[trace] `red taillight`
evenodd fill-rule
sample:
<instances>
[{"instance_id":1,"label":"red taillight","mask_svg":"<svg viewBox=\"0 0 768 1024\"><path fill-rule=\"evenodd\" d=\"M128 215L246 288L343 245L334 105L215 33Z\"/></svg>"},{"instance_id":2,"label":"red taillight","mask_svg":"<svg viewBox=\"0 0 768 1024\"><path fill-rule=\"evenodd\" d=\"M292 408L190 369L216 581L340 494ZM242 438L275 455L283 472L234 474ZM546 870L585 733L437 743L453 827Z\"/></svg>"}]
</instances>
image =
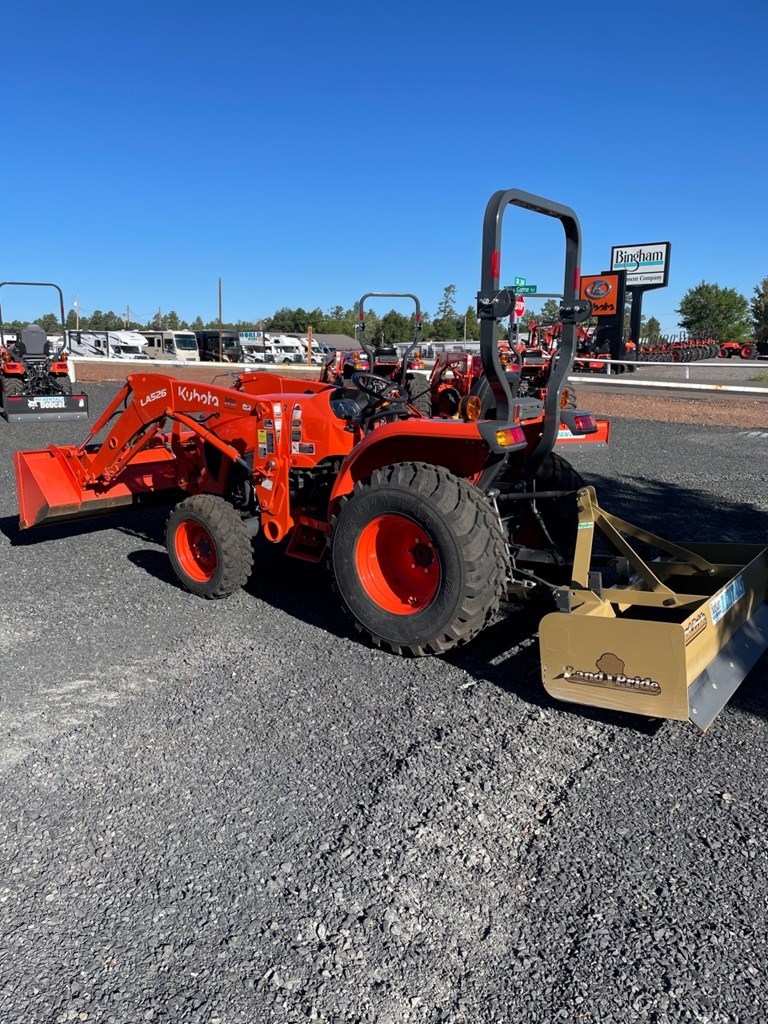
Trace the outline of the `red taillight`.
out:
<instances>
[{"instance_id":1,"label":"red taillight","mask_svg":"<svg viewBox=\"0 0 768 1024\"><path fill-rule=\"evenodd\" d=\"M593 415L589 413L579 414L574 417L574 425L576 429L582 432L589 432L597 429L597 423Z\"/></svg>"}]
</instances>

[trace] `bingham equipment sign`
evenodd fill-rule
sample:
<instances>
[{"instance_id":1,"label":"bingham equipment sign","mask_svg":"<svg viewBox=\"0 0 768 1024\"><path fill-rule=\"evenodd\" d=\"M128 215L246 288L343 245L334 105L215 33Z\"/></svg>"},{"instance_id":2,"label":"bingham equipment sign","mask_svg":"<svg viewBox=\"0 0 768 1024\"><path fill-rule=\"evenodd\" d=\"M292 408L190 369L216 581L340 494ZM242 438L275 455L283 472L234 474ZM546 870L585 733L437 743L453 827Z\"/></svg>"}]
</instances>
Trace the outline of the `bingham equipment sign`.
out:
<instances>
[{"instance_id":1,"label":"bingham equipment sign","mask_svg":"<svg viewBox=\"0 0 768 1024\"><path fill-rule=\"evenodd\" d=\"M611 271L626 270L626 286L648 286L663 287L668 285L670 242L664 242L617 246L611 248Z\"/></svg>"}]
</instances>

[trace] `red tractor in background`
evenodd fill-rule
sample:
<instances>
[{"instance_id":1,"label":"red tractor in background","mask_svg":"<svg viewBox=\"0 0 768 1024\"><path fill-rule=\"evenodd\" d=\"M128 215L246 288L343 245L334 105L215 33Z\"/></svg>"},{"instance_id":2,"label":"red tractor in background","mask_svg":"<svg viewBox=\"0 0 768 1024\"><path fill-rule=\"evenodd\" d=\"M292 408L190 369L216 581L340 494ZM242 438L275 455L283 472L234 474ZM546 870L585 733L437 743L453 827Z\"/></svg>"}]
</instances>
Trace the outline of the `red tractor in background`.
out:
<instances>
[{"instance_id":1,"label":"red tractor in background","mask_svg":"<svg viewBox=\"0 0 768 1024\"><path fill-rule=\"evenodd\" d=\"M423 415L429 416L431 412L428 381L425 374L413 373L424 368L419 352L422 324L421 311L419 299L411 293L365 293L358 303L358 331L362 352L345 352L337 350L334 356L322 366L320 381L340 386L349 380L355 372L368 371L379 377L396 381L408 390L410 405ZM365 320L364 305L366 300L373 297L410 298L415 302L414 338L401 358L395 347L382 345L371 348L365 341Z\"/></svg>"},{"instance_id":2,"label":"red tractor in background","mask_svg":"<svg viewBox=\"0 0 768 1024\"><path fill-rule=\"evenodd\" d=\"M480 417L493 415L495 401L492 389L485 377L481 355L464 352L442 352L437 357L429 381L432 416L447 418L461 415L466 401L470 396L479 403ZM545 359L539 364L524 361L515 363L513 353L508 360L500 344L500 362L509 380L516 404L517 415L521 422L542 422L544 401L552 365L551 359ZM569 385L563 385L560 397L560 426L555 443L607 443L610 435L610 420L596 419L591 413L577 410L575 393Z\"/></svg>"},{"instance_id":3,"label":"red tractor in background","mask_svg":"<svg viewBox=\"0 0 768 1024\"><path fill-rule=\"evenodd\" d=\"M41 287L53 287L58 291L60 299L62 332L61 347L55 347L49 342L46 332L40 325L33 323L24 327L13 344L6 344L2 312L0 307L0 398L2 402L2 413L9 422L46 419L67 420L88 418L87 396L81 393L74 396L65 346L66 333L64 322L63 296L60 288L55 284L32 282L1 282L0 288L8 285Z\"/></svg>"},{"instance_id":4,"label":"red tractor in background","mask_svg":"<svg viewBox=\"0 0 768 1024\"><path fill-rule=\"evenodd\" d=\"M754 344L750 342L736 341L721 342L719 348L719 358L729 358L738 357L745 360L755 359L756 349Z\"/></svg>"}]
</instances>

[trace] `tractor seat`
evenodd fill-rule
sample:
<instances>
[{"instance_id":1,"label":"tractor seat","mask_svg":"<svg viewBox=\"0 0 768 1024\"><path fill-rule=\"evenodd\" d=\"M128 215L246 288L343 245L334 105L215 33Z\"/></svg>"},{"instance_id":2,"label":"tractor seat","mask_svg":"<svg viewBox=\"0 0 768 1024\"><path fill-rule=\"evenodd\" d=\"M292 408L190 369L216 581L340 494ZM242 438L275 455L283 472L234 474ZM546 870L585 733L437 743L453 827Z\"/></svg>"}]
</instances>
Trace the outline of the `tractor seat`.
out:
<instances>
[{"instance_id":1,"label":"tractor seat","mask_svg":"<svg viewBox=\"0 0 768 1024\"><path fill-rule=\"evenodd\" d=\"M38 363L48 361L51 347L44 329L37 324L30 324L22 329L19 341L16 346L16 350L19 357L24 363Z\"/></svg>"},{"instance_id":2,"label":"tractor seat","mask_svg":"<svg viewBox=\"0 0 768 1024\"><path fill-rule=\"evenodd\" d=\"M332 411L339 419L361 421L363 414L369 406L369 398L355 386L339 386L330 399L330 406Z\"/></svg>"}]
</instances>

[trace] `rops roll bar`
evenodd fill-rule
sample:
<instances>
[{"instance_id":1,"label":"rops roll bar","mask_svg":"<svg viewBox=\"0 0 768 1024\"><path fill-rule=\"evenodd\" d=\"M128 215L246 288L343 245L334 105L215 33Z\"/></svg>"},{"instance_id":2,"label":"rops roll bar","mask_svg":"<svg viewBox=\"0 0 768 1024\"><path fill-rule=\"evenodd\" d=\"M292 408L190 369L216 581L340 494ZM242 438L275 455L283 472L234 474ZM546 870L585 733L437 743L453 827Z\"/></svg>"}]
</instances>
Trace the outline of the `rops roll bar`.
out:
<instances>
[{"instance_id":1,"label":"rops roll bar","mask_svg":"<svg viewBox=\"0 0 768 1024\"><path fill-rule=\"evenodd\" d=\"M7 286L5 285L14 286L48 287L54 288L58 292L60 305L60 315L62 330L62 345L66 347L66 332L63 294L61 289L58 285L48 282L5 281L0 283L0 288ZM2 308L0 304L0 345L5 346Z\"/></svg>"},{"instance_id":2,"label":"rops roll bar","mask_svg":"<svg viewBox=\"0 0 768 1024\"><path fill-rule=\"evenodd\" d=\"M416 348L420 341L422 325L420 303L418 297L411 293L387 293L371 292L363 295L358 304L358 323L357 328L359 332L361 346L368 356L370 373L374 374L374 351L366 344L365 335L365 325L364 304L366 299L373 297L398 298L411 298L415 304L415 325L414 338L402 357L398 383L404 385L407 373L408 363L408 357Z\"/></svg>"},{"instance_id":3,"label":"rops roll bar","mask_svg":"<svg viewBox=\"0 0 768 1024\"><path fill-rule=\"evenodd\" d=\"M554 359L545 397L543 430L538 444L527 463L527 474L533 477L546 456L554 447L560 422L560 398L563 385L571 369L576 343L576 323L587 318L591 311L591 303L578 298L581 256L581 233L578 218L571 208L518 189L496 191L488 202L484 218L482 242L481 288L477 298L477 307L480 324L480 349L483 368L495 395L497 420L509 421L513 398L508 378L501 365L498 349L498 321L512 313L515 300L514 293L500 287L502 218L507 206L512 205L561 220L565 235L565 264L561 316L563 327L558 353Z\"/></svg>"}]
</instances>

